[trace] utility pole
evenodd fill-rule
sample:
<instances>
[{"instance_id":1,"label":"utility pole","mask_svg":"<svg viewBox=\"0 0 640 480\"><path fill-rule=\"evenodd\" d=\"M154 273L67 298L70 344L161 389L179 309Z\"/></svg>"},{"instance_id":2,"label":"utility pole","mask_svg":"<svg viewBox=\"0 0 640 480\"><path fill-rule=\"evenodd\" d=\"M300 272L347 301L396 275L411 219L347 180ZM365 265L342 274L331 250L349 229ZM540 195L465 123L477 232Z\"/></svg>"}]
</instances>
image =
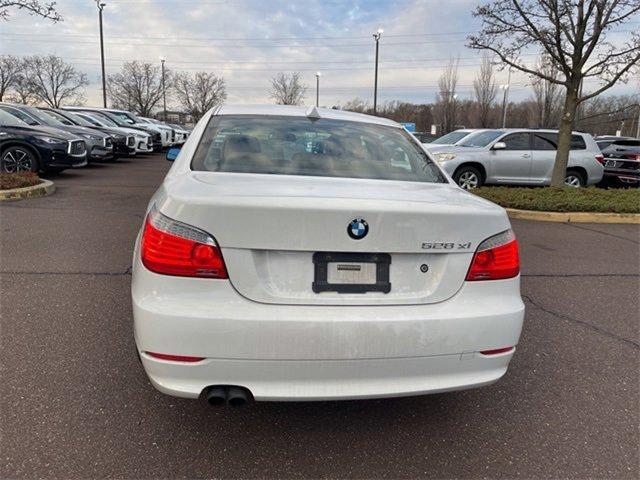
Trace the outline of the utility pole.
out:
<instances>
[{"instance_id":1,"label":"utility pole","mask_svg":"<svg viewBox=\"0 0 640 480\"><path fill-rule=\"evenodd\" d=\"M104 8L107 5L99 0L96 0L96 4L99 12L99 27L100 39L101 61L102 81L103 103L103 107L106 108L107 106L106 81L105 66L104 48L103 35L103 17L102 13Z\"/></svg>"},{"instance_id":2,"label":"utility pole","mask_svg":"<svg viewBox=\"0 0 640 480\"><path fill-rule=\"evenodd\" d=\"M167 115L166 96L165 72L165 63L166 59L164 57L160 57L161 63L162 86L163 92L163 119L166 123L167 119Z\"/></svg>"},{"instance_id":3,"label":"utility pole","mask_svg":"<svg viewBox=\"0 0 640 480\"><path fill-rule=\"evenodd\" d=\"M316 107L319 107L319 96L320 80L321 72L316 72Z\"/></svg>"},{"instance_id":4,"label":"utility pole","mask_svg":"<svg viewBox=\"0 0 640 480\"><path fill-rule=\"evenodd\" d=\"M640 138L640 104L638 104L638 114L637 123L636 134L636 138Z\"/></svg>"},{"instance_id":5,"label":"utility pole","mask_svg":"<svg viewBox=\"0 0 640 480\"><path fill-rule=\"evenodd\" d=\"M374 89L373 110L373 114L376 115L377 111L377 99L378 77L378 71L379 49L379 41L381 36L383 32L383 28L378 28L377 32L372 35L375 41L375 68Z\"/></svg>"},{"instance_id":6,"label":"utility pole","mask_svg":"<svg viewBox=\"0 0 640 480\"><path fill-rule=\"evenodd\" d=\"M507 104L508 100L508 93L510 86L511 71L511 67L509 67L508 72L508 77L507 84L500 85L500 89L504 90L503 98L502 113L502 128L506 127Z\"/></svg>"}]
</instances>

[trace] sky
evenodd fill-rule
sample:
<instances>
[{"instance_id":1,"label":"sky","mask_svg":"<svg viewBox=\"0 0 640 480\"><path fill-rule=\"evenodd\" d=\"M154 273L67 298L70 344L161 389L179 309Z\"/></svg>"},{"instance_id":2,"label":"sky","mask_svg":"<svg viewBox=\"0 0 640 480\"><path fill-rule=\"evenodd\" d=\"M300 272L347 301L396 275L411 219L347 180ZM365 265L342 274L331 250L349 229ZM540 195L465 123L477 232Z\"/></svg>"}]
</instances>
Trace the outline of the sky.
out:
<instances>
[{"instance_id":1,"label":"sky","mask_svg":"<svg viewBox=\"0 0 640 480\"><path fill-rule=\"evenodd\" d=\"M269 79L279 72L300 72L308 89L305 104L315 102L316 72L320 72L320 102L324 107L343 103L356 97L372 103L375 45L372 34L381 27L378 103L395 100L423 103L435 101L438 77L450 59L459 59L458 99L471 99L473 94L472 82L479 68L481 53L465 47L466 36L479 30L480 22L471 15L478 0L118 0L105 0L104 17L105 52L107 74L118 72L124 61L131 60L160 63L160 57L166 58L166 66L175 71L212 71L226 80L229 103L269 103ZM88 106L101 104L100 59L97 9L94 0L58 0L57 8L65 21L56 24L19 12L13 12L9 21L0 23L0 54L26 55L35 54L56 54L86 73L90 82L85 94ZM512 100L523 100L531 95L530 78L523 74L513 73L509 93ZM638 82L615 86L611 93L636 93ZM507 83L507 71L496 73L497 84ZM536 53L530 53L522 59L531 65L536 61ZM613 41L624 39L624 30ZM639 22L625 28L639 28Z\"/></svg>"}]
</instances>

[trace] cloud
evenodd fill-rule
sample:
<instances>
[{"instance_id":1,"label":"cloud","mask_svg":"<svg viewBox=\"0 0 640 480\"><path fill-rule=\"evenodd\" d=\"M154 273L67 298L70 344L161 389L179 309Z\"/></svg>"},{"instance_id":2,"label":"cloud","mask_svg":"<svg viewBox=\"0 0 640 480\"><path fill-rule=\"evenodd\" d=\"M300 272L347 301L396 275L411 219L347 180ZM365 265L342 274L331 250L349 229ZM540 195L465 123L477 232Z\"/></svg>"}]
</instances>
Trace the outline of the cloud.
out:
<instances>
[{"instance_id":1,"label":"cloud","mask_svg":"<svg viewBox=\"0 0 640 480\"><path fill-rule=\"evenodd\" d=\"M433 101L437 88L437 79L449 58L460 58L460 98L470 98L472 81L478 67L480 54L465 47L466 33L478 30L479 24L470 14L477 0L350 0L304 0L296 2L284 0L106 0L104 19L107 72L115 72L127 60L158 62L161 55L167 59L167 66L176 71L209 70L222 75L228 84L229 102L248 103L268 102L269 78L279 71L300 71L309 88L308 103L314 99L315 71L321 71L321 104L332 105L357 97L371 101L373 90L374 31L380 26L385 29L380 44L379 101L397 99L418 102ZM101 97L97 10L92 0L63 0L58 3L65 22L52 24L18 12L0 30L0 52L22 55L56 53L89 74L91 82L87 92L88 103L98 104ZM511 92L515 99L529 96L528 77L514 73ZM500 72L498 82L506 81L506 72Z\"/></svg>"}]
</instances>

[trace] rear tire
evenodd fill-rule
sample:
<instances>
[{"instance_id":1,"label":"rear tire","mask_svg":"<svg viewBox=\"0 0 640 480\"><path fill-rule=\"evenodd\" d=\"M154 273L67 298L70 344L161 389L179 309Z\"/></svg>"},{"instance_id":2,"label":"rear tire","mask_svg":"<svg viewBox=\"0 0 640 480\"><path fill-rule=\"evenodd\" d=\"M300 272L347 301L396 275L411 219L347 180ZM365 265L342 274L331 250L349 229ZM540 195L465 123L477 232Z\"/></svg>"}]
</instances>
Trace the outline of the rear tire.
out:
<instances>
[{"instance_id":1,"label":"rear tire","mask_svg":"<svg viewBox=\"0 0 640 480\"><path fill-rule=\"evenodd\" d=\"M4 173L31 172L38 172L38 162L35 154L28 148L21 146L12 146L3 151L0 157L0 170Z\"/></svg>"},{"instance_id":2,"label":"rear tire","mask_svg":"<svg viewBox=\"0 0 640 480\"><path fill-rule=\"evenodd\" d=\"M577 188L586 187L586 181L583 174L581 172L574 170L568 170L565 177L564 185L568 187Z\"/></svg>"},{"instance_id":3,"label":"rear tire","mask_svg":"<svg viewBox=\"0 0 640 480\"><path fill-rule=\"evenodd\" d=\"M455 171L453 178L457 185L466 190L469 190L481 187L483 183L482 175L480 171L475 167L471 166L462 166Z\"/></svg>"}]
</instances>

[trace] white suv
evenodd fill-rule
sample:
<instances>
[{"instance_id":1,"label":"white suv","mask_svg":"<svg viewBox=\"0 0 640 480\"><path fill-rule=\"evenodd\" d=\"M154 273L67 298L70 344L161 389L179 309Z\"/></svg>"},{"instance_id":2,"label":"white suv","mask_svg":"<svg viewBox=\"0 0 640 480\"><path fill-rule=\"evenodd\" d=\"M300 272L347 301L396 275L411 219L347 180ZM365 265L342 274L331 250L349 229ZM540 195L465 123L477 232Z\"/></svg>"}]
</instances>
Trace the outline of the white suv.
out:
<instances>
[{"instance_id":1,"label":"white suv","mask_svg":"<svg viewBox=\"0 0 640 480\"><path fill-rule=\"evenodd\" d=\"M468 136L454 146L442 149L432 154L436 160L461 188L468 189L475 188L485 184L538 185L549 185L555 161L558 135L558 130L518 129L505 129L503 130L481 130ZM604 158L592 135L575 131L572 135L571 147L565 181L567 186L578 187L596 184L601 180L604 172Z\"/></svg>"}]
</instances>

